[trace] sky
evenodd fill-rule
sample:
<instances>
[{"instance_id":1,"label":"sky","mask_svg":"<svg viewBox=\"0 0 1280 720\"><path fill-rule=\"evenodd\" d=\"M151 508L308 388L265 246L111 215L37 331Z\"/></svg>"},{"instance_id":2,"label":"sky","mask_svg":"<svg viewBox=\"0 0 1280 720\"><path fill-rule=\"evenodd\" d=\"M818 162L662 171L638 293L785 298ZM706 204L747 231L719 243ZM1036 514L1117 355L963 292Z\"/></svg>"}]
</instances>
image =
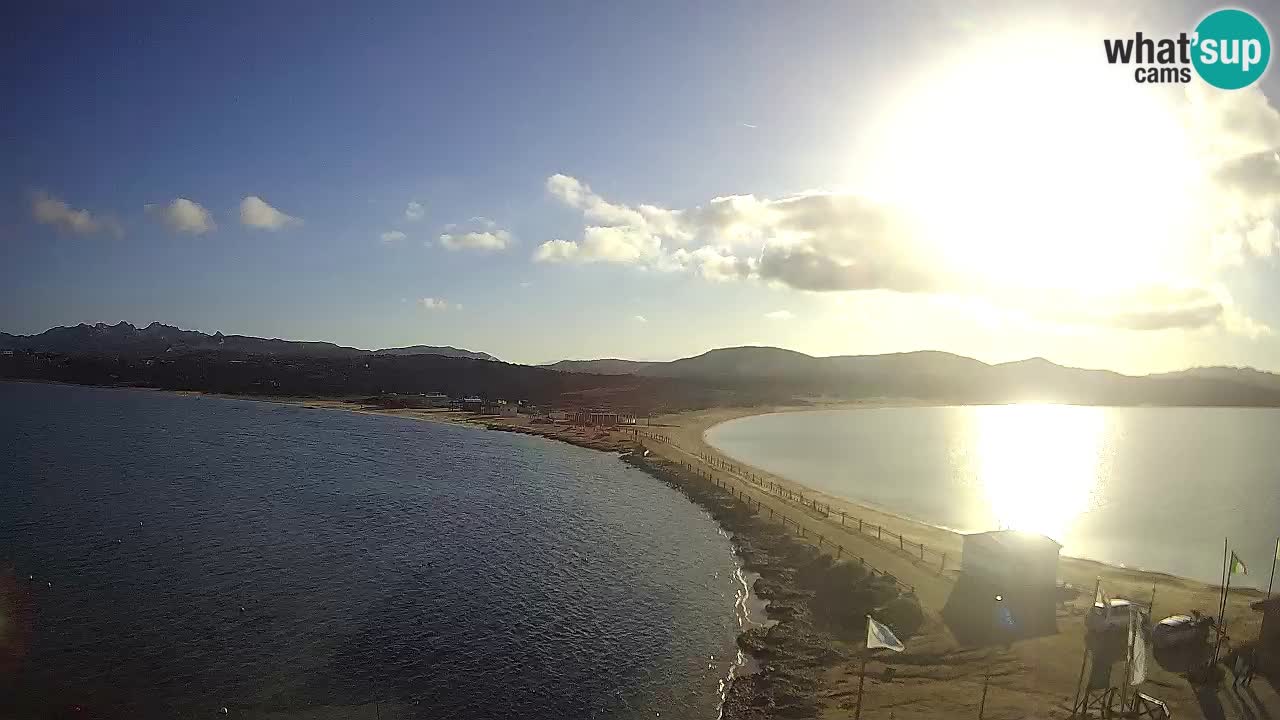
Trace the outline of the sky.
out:
<instances>
[{"instance_id":1,"label":"sky","mask_svg":"<svg viewBox=\"0 0 1280 720\"><path fill-rule=\"evenodd\" d=\"M375 348L417 344L456 345L525 364L604 356L662 361L735 345L773 345L821 356L940 349L995 363L1037 356L1071 365L1144 373L1201 365L1247 365L1280 372L1280 75L1274 67L1250 88L1224 92L1202 83L1138 84L1130 67L1106 64L1102 39L1186 32L1217 5L1180 3L661 3L235 3L118 5L50 2L7 6L0 18L0 83L7 99L0 120L0 331L34 334L56 325L124 321ZM1276 6L1239 5L1280 28Z\"/></svg>"}]
</instances>

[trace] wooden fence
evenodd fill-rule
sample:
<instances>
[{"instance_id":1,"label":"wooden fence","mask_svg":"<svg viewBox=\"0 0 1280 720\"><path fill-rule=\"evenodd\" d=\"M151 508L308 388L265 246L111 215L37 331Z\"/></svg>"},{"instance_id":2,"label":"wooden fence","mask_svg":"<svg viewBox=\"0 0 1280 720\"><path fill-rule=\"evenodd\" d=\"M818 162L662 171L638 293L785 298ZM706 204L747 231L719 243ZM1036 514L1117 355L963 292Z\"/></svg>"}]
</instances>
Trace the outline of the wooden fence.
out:
<instances>
[{"instance_id":1,"label":"wooden fence","mask_svg":"<svg viewBox=\"0 0 1280 720\"><path fill-rule=\"evenodd\" d=\"M630 430L637 440L643 438L668 445L697 458L708 467L733 476L791 504L798 505L812 515L875 540L880 544L909 556L918 564L927 567L942 576L947 569L951 559L951 569L959 569L959 564L945 552L928 548L924 543L911 540L883 526L849 514L846 510L833 509L829 504L805 495L715 454L703 451L691 452L674 443L667 435L639 430Z\"/></svg>"}]
</instances>

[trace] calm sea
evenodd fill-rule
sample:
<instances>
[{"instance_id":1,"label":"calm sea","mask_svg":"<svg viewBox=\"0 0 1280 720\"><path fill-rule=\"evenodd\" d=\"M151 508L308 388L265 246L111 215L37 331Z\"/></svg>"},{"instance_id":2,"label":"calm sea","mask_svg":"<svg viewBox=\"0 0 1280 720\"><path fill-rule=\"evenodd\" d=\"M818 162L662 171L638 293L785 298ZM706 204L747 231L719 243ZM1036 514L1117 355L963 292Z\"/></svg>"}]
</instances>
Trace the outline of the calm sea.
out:
<instances>
[{"instance_id":1,"label":"calm sea","mask_svg":"<svg viewBox=\"0 0 1280 720\"><path fill-rule=\"evenodd\" d=\"M269 711L288 711L280 717L715 718L721 682L735 660L736 602L742 586L729 542L710 518L675 491L607 455L531 437L398 419L253 402L65 386L0 383L0 695L0 717L54 714L80 704L86 709L69 717L222 717L258 717Z\"/></svg>"},{"instance_id":2,"label":"calm sea","mask_svg":"<svg viewBox=\"0 0 1280 720\"><path fill-rule=\"evenodd\" d=\"M1063 543L1065 554L1216 582L1220 579L1223 540L1225 535L1249 567L1249 576L1232 581L1266 588L1280 530L1280 410L1199 408L1111 408L1052 406L990 406L984 407L892 408L804 412L743 418L710 429L706 440L733 457L822 491L944 527L970 532L1007 527L1043 532Z\"/></svg>"}]
</instances>

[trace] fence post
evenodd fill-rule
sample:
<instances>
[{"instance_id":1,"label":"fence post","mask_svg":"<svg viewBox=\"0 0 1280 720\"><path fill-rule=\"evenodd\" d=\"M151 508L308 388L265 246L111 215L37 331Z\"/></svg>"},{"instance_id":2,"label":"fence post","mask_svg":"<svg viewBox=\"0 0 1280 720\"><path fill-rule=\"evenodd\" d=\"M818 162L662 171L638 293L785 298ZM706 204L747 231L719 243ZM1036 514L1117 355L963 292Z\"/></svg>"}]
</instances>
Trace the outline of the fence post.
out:
<instances>
[{"instance_id":1,"label":"fence post","mask_svg":"<svg viewBox=\"0 0 1280 720\"><path fill-rule=\"evenodd\" d=\"M924 560L925 550L923 543L920 543L919 547L920 549L920 558L922 561Z\"/></svg>"},{"instance_id":2,"label":"fence post","mask_svg":"<svg viewBox=\"0 0 1280 720\"><path fill-rule=\"evenodd\" d=\"M837 547L837 559L841 559L843 551L844 550L842 545L837 544L836 549Z\"/></svg>"},{"instance_id":3,"label":"fence post","mask_svg":"<svg viewBox=\"0 0 1280 720\"><path fill-rule=\"evenodd\" d=\"M904 536L899 535L900 545L900 550L905 551L905 541L903 537Z\"/></svg>"},{"instance_id":4,"label":"fence post","mask_svg":"<svg viewBox=\"0 0 1280 720\"><path fill-rule=\"evenodd\" d=\"M882 534L883 527L879 525L877 527L877 537L878 541L883 539Z\"/></svg>"},{"instance_id":5,"label":"fence post","mask_svg":"<svg viewBox=\"0 0 1280 720\"><path fill-rule=\"evenodd\" d=\"M939 572L941 573L945 571L946 555L945 551L942 555Z\"/></svg>"},{"instance_id":6,"label":"fence post","mask_svg":"<svg viewBox=\"0 0 1280 720\"><path fill-rule=\"evenodd\" d=\"M845 524L846 519L846 515L845 511L841 511L841 523L843 527Z\"/></svg>"},{"instance_id":7,"label":"fence post","mask_svg":"<svg viewBox=\"0 0 1280 720\"><path fill-rule=\"evenodd\" d=\"M858 520L858 526L860 535L863 531L863 521L860 517Z\"/></svg>"}]
</instances>

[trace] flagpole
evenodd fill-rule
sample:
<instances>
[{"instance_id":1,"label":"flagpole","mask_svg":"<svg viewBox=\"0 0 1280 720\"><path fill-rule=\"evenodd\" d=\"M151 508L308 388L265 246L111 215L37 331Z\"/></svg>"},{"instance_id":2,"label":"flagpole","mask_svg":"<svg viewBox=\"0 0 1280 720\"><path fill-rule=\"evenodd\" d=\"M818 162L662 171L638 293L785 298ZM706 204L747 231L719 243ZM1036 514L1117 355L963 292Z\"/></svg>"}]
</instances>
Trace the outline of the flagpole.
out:
<instances>
[{"instance_id":1,"label":"flagpole","mask_svg":"<svg viewBox=\"0 0 1280 720\"><path fill-rule=\"evenodd\" d=\"M1225 636L1225 613L1228 602L1229 590L1233 567L1228 566L1225 576L1225 581L1223 586L1220 613L1218 620L1217 633L1213 657L1213 663L1216 665L1219 659L1219 653L1222 642Z\"/></svg>"},{"instance_id":2,"label":"flagpole","mask_svg":"<svg viewBox=\"0 0 1280 720\"><path fill-rule=\"evenodd\" d=\"M1220 585L1220 597L1219 601L1220 615L1224 600L1228 574L1228 539L1224 537L1224 548L1222 572L1222 579Z\"/></svg>"},{"instance_id":3,"label":"flagpole","mask_svg":"<svg viewBox=\"0 0 1280 720\"><path fill-rule=\"evenodd\" d=\"M1277 539L1276 551L1273 555L1270 578L1268 585L1266 598L1269 599L1272 593L1272 589L1274 581L1277 560L1280 559L1280 538Z\"/></svg>"},{"instance_id":4,"label":"flagpole","mask_svg":"<svg viewBox=\"0 0 1280 720\"><path fill-rule=\"evenodd\" d=\"M1224 596L1222 612L1219 619L1219 643L1224 639L1226 634L1225 623L1225 612L1227 604L1227 592L1228 594L1231 578L1230 572L1227 578L1226 586L1224 590ZM1218 658L1218 648L1215 646L1215 653L1214 657L1216 662Z\"/></svg>"},{"instance_id":5,"label":"flagpole","mask_svg":"<svg viewBox=\"0 0 1280 720\"><path fill-rule=\"evenodd\" d=\"M984 677L984 682L980 704L978 720L983 720L985 709L985 703L987 696L990 676L989 671Z\"/></svg>"},{"instance_id":6,"label":"flagpole","mask_svg":"<svg viewBox=\"0 0 1280 720\"><path fill-rule=\"evenodd\" d=\"M1221 621L1224 610L1225 597L1228 580L1228 538L1224 537L1224 548L1222 572L1222 578L1220 586L1219 615L1216 621L1215 630L1215 642L1211 665L1216 664L1218 659L1218 651L1222 635Z\"/></svg>"},{"instance_id":7,"label":"flagpole","mask_svg":"<svg viewBox=\"0 0 1280 720\"><path fill-rule=\"evenodd\" d=\"M860 720L863 701L863 692L865 679L866 661L867 661L865 651L862 659L855 714L855 720Z\"/></svg>"}]
</instances>

